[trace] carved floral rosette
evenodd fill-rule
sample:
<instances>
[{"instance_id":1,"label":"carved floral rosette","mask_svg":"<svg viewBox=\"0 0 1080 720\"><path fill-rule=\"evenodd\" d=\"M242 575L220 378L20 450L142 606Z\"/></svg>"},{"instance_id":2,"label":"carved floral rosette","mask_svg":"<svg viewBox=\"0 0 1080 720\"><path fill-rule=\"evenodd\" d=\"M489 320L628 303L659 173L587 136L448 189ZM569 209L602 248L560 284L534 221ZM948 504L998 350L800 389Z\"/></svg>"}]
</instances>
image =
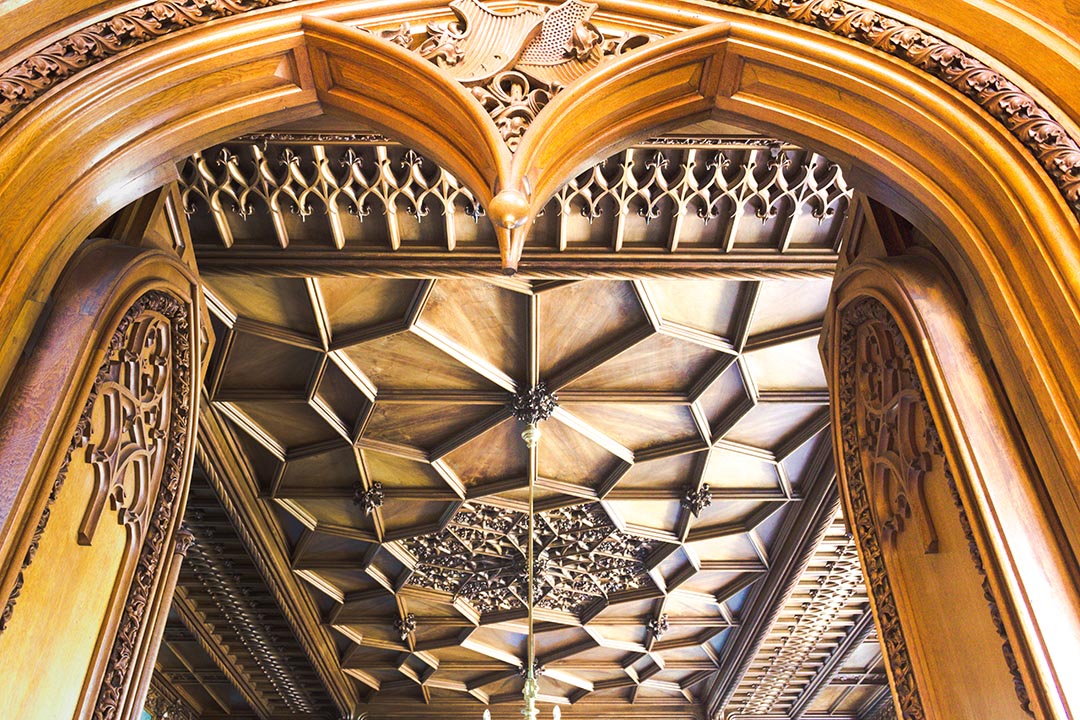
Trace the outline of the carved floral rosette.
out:
<instances>
[{"instance_id":1,"label":"carved floral rosette","mask_svg":"<svg viewBox=\"0 0 1080 720\"><path fill-rule=\"evenodd\" d=\"M929 513L922 499L923 485L933 467L939 469L954 502L975 568L982 578L982 587L1021 708L1031 715L1030 701L985 571L985 567L918 373L915 360L896 320L879 300L862 296L840 310L836 375L837 381L841 463L844 470L853 528L859 537L868 587L875 603L882 640L892 674L893 686L904 720L921 720L925 715L883 555L883 545L893 542L909 520L917 522L925 552L937 552L937 539Z\"/></svg>"}]
</instances>

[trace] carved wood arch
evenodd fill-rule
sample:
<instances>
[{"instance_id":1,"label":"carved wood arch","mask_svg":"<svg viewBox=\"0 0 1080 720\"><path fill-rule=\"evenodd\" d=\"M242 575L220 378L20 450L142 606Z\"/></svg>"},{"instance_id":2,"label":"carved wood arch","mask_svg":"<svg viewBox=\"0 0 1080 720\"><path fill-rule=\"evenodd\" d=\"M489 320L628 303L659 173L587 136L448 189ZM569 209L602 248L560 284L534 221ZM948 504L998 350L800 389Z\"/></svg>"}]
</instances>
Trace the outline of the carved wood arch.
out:
<instances>
[{"instance_id":1,"label":"carved wood arch","mask_svg":"<svg viewBox=\"0 0 1080 720\"><path fill-rule=\"evenodd\" d=\"M1011 695L1003 687L1015 690L1015 701L994 712L1042 717L1068 716L1063 665L1054 670L1052 644L1075 642L1080 626L1068 607L1069 559L1062 552L1054 512L1045 502L1029 451L1017 437L1012 413L1004 404L998 379L968 328L965 309L937 259L922 253L884 259L859 259L837 276L823 343L830 374L835 450L846 513L855 532L901 718L948 717L971 709L942 706L931 689L944 681L927 648L936 643L999 644L1002 662L998 670L968 668L981 676L985 697ZM925 596L913 590L912 573L932 573L950 566L969 574L937 577L942 597L965 584L967 594L985 600L985 614L939 620L947 629L934 639ZM1058 577L1039 591L1032 571ZM952 539L939 546L940 527L952 526ZM1030 589L1023 600L1006 589L1019 584ZM930 558L941 551L953 558ZM1039 597L1051 604L1040 608Z\"/></svg>"},{"instance_id":2,"label":"carved wood arch","mask_svg":"<svg viewBox=\"0 0 1080 720\"><path fill-rule=\"evenodd\" d=\"M1080 430L1080 380L1062 358L1080 356L1080 281L1069 271L1079 250L1076 221L1051 177L1015 138L1010 128L922 69L872 48L864 34L852 42L809 26L814 13L791 14L792 22L765 13L736 12L721 6L694 5L694 15L667 5L639 3L632 9L603 6L601 13L627 24L636 16L643 26L676 30L700 23L730 22L723 64L731 79L723 81L713 114L791 136L852 165L851 178L925 224L945 229L942 249L960 275L982 318L1002 318L1003 334L991 338L991 351L1010 372L1004 378L1010 394L1049 418L1031 441L1043 448L1048 489L1057 502L1074 549L1080 546L1080 509L1068 478L1080 476L1080 455L1074 451ZM108 63L92 64L23 109L2 127L0 165L12 169L0 184L7 236L16 240L0 248L0 265L8 269L0 286L0 331L5 339L0 377L8 377L41 309L40 296L52 283L76 242L113 210L172 176L172 163L184 153L247 130L319 113L318 88L310 69L300 21L304 14L355 22L357 9L328 2L315 5L281 4L219 22L212 19L173 36L185 24L163 24L160 41L124 44L100 57L129 53ZM365 22L389 24L403 11L380 5L381 15L362 18ZM410 4L412 17L441 13L424 9L444 5ZM91 214L84 210L87 195L104 198ZM1057 298L1054 302L1031 306L1029 297ZM1042 121L1031 130L1054 130ZM80 112L85 122L65 121ZM135 178L120 187L118 177ZM109 158L92 166L89 158Z\"/></svg>"}]
</instances>

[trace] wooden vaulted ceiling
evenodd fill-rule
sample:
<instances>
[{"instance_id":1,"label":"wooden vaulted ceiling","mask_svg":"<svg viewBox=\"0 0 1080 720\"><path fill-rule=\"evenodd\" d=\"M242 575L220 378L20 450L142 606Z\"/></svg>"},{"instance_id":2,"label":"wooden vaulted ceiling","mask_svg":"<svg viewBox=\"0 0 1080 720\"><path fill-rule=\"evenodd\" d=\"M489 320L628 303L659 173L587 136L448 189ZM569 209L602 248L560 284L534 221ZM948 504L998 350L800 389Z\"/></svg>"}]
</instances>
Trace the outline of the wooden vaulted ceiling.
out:
<instances>
[{"instance_id":1,"label":"wooden vaulted ceiling","mask_svg":"<svg viewBox=\"0 0 1080 720\"><path fill-rule=\"evenodd\" d=\"M184 162L180 182L217 339L207 374L207 408L240 449L272 526L292 574L317 606L337 668L350 678L369 717L430 717L460 705L457 711L517 716L525 651L524 610L518 583L530 460L507 400L542 380L558 396L559 408L544 424L535 468L545 585L537 616L541 700L575 714L698 718L721 696L746 701L735 666L754 654L748 638L779 602L779 576L793 573L810 518L825 511L831 477L827 395L817 344L850 193L838 168L813 153L769 139L701 134L661 137L585 172L552 199L528 242L518 278L497 276L497 245L469 192L423 157L370 135L285 130L208 149ZM622 278L604 278L599 269L623 263ZM269 704L255 714L276 718Z\"/></svg>"}]
</instances>

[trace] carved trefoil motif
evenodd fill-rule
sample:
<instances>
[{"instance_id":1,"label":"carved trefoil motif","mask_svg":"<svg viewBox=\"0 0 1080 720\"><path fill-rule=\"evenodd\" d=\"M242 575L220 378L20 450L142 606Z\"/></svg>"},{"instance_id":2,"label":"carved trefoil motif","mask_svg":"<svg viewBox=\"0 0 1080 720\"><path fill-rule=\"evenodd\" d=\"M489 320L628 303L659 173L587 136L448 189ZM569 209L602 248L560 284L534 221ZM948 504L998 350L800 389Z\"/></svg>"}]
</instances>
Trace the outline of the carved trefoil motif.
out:
<instances>
[{"instance_id":1,"label":"carved trefoil motif","mask_svg":"<svg viewBox=\"0 0 1080 720\"><path fill-rule=\"evenodd\" d=\"M524 7L508 12L495 11L480 0L454 0L449 6L459 19L455 22L428 24L424 32L416 33L408 23L377 33L384 39L417 52L437 65L452 78L467 87L491 117L508 147L513 151L536 116L557 93L608 58L639 47L652 39L648 35L623 33L606 35L588 20L598 5L577 0L567 0L556 8Z\"/></svg>"}]
</instances>

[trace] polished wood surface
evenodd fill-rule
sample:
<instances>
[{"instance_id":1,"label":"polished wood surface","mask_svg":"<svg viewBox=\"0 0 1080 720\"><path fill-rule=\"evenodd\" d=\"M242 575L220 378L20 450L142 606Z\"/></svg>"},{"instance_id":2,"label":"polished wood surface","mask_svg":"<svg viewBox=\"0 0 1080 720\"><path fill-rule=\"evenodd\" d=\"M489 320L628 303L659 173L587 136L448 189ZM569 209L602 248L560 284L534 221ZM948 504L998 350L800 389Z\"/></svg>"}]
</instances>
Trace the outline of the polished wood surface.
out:
<instances>
[{"instance_id":1,"label":"polished wood surface","mask_svg":"<svg viewBox=\"0 0 1080 720\"><path fill-rule=\"evenodd\" d=\"M1070 717L1078 701L1065 669L1075 655L1080 512L1075 478L1080 476L1080 377L1073 359L1080 355L1076 148L1079 89L1069 79L1077 58L1076 21L1066 6L998 2L929 5L897 0L838 28L859 9L841 2L807 8L764 2L604 3L591 19L603 32L646 31L647 44L583 75L549 101L508 161L502 136L475 91L384 37L364 33L453 18L444 3L259 3L229 0L192 19L187 1L135 30L125 24L151 10L108 2L8 6L0 103L0 203L5 241L0 248L0 372L7 398L32 396L20 430L3 437L17 457L3 489L0 589L11 594L81 396L98 365L91 357L110 321L93 322L93 302L76 314L47 382L26 387L21 362L52 363L39 355L58 280L84 239L117 211L174 178L176 161L216 142L346 105L344 116L430 148L483 199L502 258L476 256L438 265L396 246L387 223L387 257L344 257L350 275L402 272L411 263L436 291L461 262L458 280L488 280L484 291L542 298L561 289L544 281L614 276L659 306L663 292L639 292L663 263L636 257L546 258L521 279L491 283L500 266L514 267L550 191L608 152L652 132L711 116L795 140L841 163L851 184L906 215L954 285L949 301L918 270L906 275L877 264L847 288L895 280L890 299L920 366L988 580L1038 717ZM331 349L332 321L293 326L289 315L217 320L239 339L239 356L265 355L276 367L307 367L274 378L242 360L215 381L235 394L211 409L239 428L256 465L294 462L288 451L356 436L357 454L380 454L435 471L413 485L467 496L446 467L430 460L435 449L465 450L474 437L501 432L490 414L493 396L541 374L541 361L497 349L499 328L476 327L487 352L454 333L460 312L426 325L422 302L393 328L356 320L353 334ZM648 434L620 432L627 422L655 425L661 449L673 447L692 426L717 452L745 456L749 442L767 444L775 457L803 436L782 428L811 422L822 401L812 363L800 361L787 381L757 392L758 407L749 410L727 368L710 378L706 394L663 374L662 353L694 345L678 371L700 380L710 357L731 353L717 339L743 332L722 323L698 325L676 306L657 311L640 302L647 324L616 333L612 357L580 353L571 342L551 371L578 408L553 422L563 457L581 452L595 472L658 454ZM392 393L402 359L432 347L449 359L428 385L409 377L398 404L418 409L409 387L470 396L467 432L413 434L427 415L374 416L380 393ZM759 358L738 364L740 373L766 376L787 365L776 348L812 344L818 319L785 317L735 350ZM448 116L428 117L390 97L373 97L356 67L375 67L391 95L414 93L418 76ZM293 624L341 711L354 708L317 633L301 621ZM337 528L359 520L353 510L294 497L278 505L311 524L325 511ZM386 518L346 538L366 543L436 519L433 507L420 507L418 517ZM652 525L633 494L618 499L631 523L671 543L672 502ZM348 365L317 360L371 342L381 362L355 374ZM548 501L570 495L563 462L549 461ZM276 592L297 602L305 619L316 615L268 558ZM325 272L295 265L291 278L318 278L307 290L316 318ZM903 601L916 627L935 628L914 596ZM702 278L707 261L669 266L665 272ZM612 249L623 252L635 229L614 226ZM277 537L263 516L255 544L270 548ZM587 107L610 113L601 127L573 111ZM751 257L734 257L723 272L753 272ZM714 274L712 280L768 284L776 279ZM905 547L897 576L920 565ZM387 438L362 438L370 421ZM273 384L274 398L244 395ZM271 496L284 481L278 477L260 489ZM735 509L715 527L739 525ZM907 23L901 44L885 36ZM773 414L772 404L810 407ZM630 409L605 406L618 393ZM219 346L216 358L231 356L231 341ZM520 504L510 481L506 503ZM486 458L472 458L482 477ZM209 330L197 342L209 352ZM264 386L243 386L249 374Z\"/></svg>"}]
</instances>

